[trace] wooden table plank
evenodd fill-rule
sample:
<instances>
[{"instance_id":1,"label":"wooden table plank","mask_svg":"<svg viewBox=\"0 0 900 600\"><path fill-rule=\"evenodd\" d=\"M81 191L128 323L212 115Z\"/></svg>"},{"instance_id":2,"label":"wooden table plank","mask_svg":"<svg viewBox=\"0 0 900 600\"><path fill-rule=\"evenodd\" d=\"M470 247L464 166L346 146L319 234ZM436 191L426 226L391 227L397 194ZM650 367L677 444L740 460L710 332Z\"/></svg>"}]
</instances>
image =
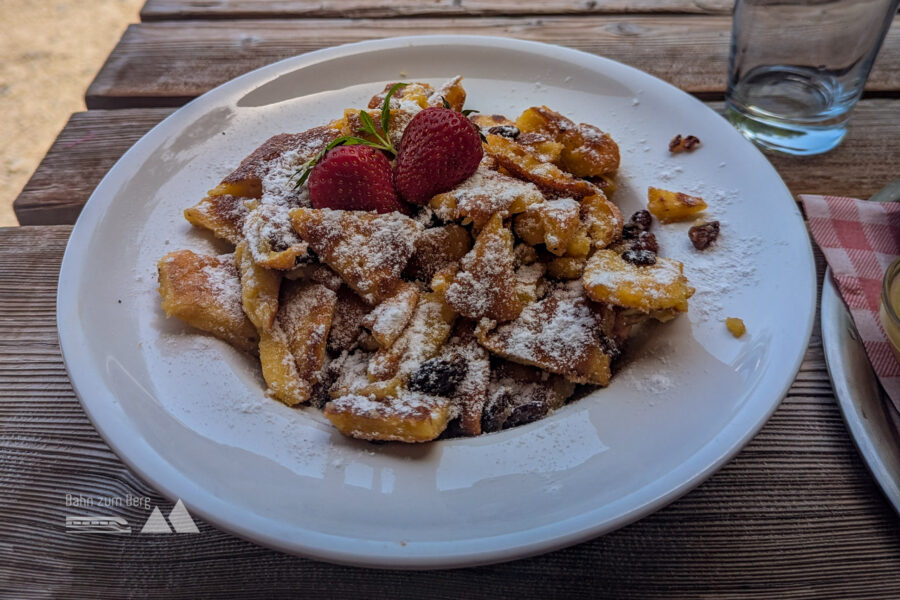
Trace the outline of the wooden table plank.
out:
<instances>
[{"instance_id":1,"label":"wooden table plank","mask_svg":"<svg viewBox=\"0 0 900 600\"><path fill-rule=\"evenodd\" d=\"M171 113L172 109L149 109L95 110L74 114L14 204L17 216L23 225L70 224L74 222L81 208L105 173L132 144L157 123ZM848 137L838 149L824 156L798 158L775 155L768 156L794 193L822 193L867 197L900 175L895 158L900 155L900 99L862 100L855 110ZM710 106L721 112L722 104L713 102Z\"/></svg>"},{"instance_id":2,"label":"wooden table plank","mask_svg":"<svg viewBox=\"0 0 900 600\"><path fill-rule=\"evenodd\" d=\"M711 99L721 98L725 88L731 18L723 16L600 16L505 18L431 18L395 20L345 19L214 21L186 21L147 23L130 26L86 93L87 108L112 108L178 105L240 74L281 59L338 44L393 36L447 33L494 35L557 43L624 62L662 78L686 90ZM868 93L900 95L900 21L891 28L866 87Z\"/></svg>"},{"instance_id":3,"label":"wooden table plank","mask_svg":"<svg viewBox=\"0 0 900 600\"><path fill-rule=\"evenodd\" d=\"M599 594L620 598L712 597L724 600L735 598L900 598L900 536L895 515L867 473L851 443L830 390L817 330L794 387L765 428L738 456L704 484L664 510L610 535L561 551L508 564L446 572L374 571L329 565L269 551L199 523L200 535L147 536L64 533L65 515L79 512L65 506L65 494L105 498L145 495L166 514L173 505L135 477L104 444L87 419L69 386L59 353L55 329L55 282L69 227L0 228L0 507L0 580L3 594L19 598L36 596L118 598L140 591L141 596L173 598L261 596L319 598L389 596L393 598L548 597L594 598ZM134 524L145 521L150 509L131 507L114 511ZM819 276L824 268L821 254L817 254Z\"/></svg>"},{"instance_id":4,"label":"wooden table plank","mask_svg":"<svg viewBox=\"0 0 900 600\"><path fill-rule=\"evenodd\" d=\"M416 2L408 0L344 0L340 2L325 2L314 0L148 0L141 11L141 20L149 21L188 19L327 18L404 18L428 16L481 16L654 13L731 14L734 0L467 0L433 0L429 2Z\"/></svg>"},{"instance_id":5,"label":"wooden table plank","mask_svg":"<svg viewBox=\"0 0 900 600\"><path fill-rule=\"evenodd\" d=\"M109 110L91 111L73 114L20 194L14 201L14 210L21 225L53 224L74 224L82 207L108 170L135 142L174 110L173 109L156 109Z\"/></svg>"}]
</instances>

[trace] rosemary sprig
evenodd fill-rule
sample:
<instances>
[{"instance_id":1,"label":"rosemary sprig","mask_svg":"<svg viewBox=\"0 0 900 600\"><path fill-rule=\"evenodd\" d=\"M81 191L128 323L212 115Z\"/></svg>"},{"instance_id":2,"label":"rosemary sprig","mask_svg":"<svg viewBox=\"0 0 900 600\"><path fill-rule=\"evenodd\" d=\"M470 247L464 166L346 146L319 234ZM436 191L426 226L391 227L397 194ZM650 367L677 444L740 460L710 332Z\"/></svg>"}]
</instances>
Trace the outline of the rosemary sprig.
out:
<instances>
[{"instance_id":1,"label":"rosemary sprig","mask_svg":"<svg viewBox=\"0 0 900 600\"><path fill-rule=\"evenodd\" d=\"M385 97L381 110L381 132L378 131L372 118L366 111L360 110L359 115L361 124L360 133L368 133L377 138L375 142L356 136L339 136L302 165L294 174L297 179L293 189L301 187L308 179L313 168L329 150L342 145L364 145L389 152L396 156L397 152L390 141L389 132L390 110L390 99L397 90L408 85L405 83L397 83L391 87Z\"/></svg>"}]
</instances>

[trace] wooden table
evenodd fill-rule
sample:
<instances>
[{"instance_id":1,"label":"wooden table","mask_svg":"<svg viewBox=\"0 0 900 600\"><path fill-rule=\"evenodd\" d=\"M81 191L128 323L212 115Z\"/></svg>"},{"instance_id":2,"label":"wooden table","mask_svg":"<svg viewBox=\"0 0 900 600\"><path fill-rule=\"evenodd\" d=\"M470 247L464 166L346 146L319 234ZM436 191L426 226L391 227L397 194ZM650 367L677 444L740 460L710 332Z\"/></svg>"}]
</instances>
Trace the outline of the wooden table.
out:
<instances>
[{"instance_id":1,"label":"wooden table","mask_svg":"<svg viewBox=\"0 0 900 600\"><path fill-rule=\"evenodd\" d=\"M328 565L269 551L200 523L201 535L156 537L65 533L66 494L100 497L147 496L167 512L171 505L129 471L99 438L76 400L60 358L55 325L56 279L71 224L101 177L133 142L182 103L241 73L288 56L351 41L414 33L479 33L554 42L620 60L668 80L720 109L724 89L730 26L730 0L434 0L424 4L401 0L278 0L148 0L140 24L131 25L87 91L87 111L74 114L14 205L23 227L0 229L0 597L242 596L246 595L319 597L384 595L400 598L596 596L635 598L709 597L714 598L900 598L900 537L897 519L857 455L835 403L825 366L817 327L796 380L772 420L738 456L704 484L661 512L612 534L566 550L508 564L448 572L379 572ZM843 146L826 156L806 159L771 157L792 191L868 196L900 173L900 23L893 24ZM134 524L147 517L144 508L122 508L118 513ZM816 252L820 282L824 264Z\"/></svg>"}]
</instances>

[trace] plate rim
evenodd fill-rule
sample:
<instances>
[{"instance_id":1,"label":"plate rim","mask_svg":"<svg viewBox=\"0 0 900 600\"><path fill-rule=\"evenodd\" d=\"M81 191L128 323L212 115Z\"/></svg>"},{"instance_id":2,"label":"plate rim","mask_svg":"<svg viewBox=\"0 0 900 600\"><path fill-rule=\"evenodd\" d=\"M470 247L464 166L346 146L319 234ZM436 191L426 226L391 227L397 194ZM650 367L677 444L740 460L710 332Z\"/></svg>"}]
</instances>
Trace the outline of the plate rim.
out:
<instances>
[{"instance_id":1,"label":"plate rim","mask_svg":"<svg viewBox=\"0 0 900 600\"><path fill-rule=\"evenodd\" d=\"M848 431L869 472L894 510L900 515L900 472L893 472L882 453L891 454L894 462L900 464L900 447L894 443L882 444L877 441L879 425L865 416L866 409L874 411L884 419L883 428L896 441L898 434L886 413L890 409L889 402L867 360L868 369L855 369L840 358L840 349L848 343L855 344L862 353L866 351L843 322L854 325L837 287L833 282L830 268L826 267L822 289L820 325L822 333L823 352L829 377L837 403ZM853 371L876 390L877 398L866 394L861 398L858 389L850 390L847 384L847 371Z\"/></svg>"},{"instance_id":2,"label":"plate rim","mask_svg":"<svg viewBox=\"0 0 900 600\"><path fill-rule=\"evenodd\" d=\"M719 116L699 100L665 81L638 69L600 56L552 44L502 37L442 34L385 38L331 47L284 59L241 75L210 90L178 109L143 136L111 168L94 190L72 230L61 265L57 295L57 326L62 357L75 393L94 427L119 458L146 483L169 499L184 498L192 482L159 457L144 439L127 439L122 444L109 426L114 417L91 410L87 392L91 383L95 389L97 381L83 381L73 375L84 362L78 352L86 340L76 337L66 323L77 316L80 259L101 214L103 192L120 163L128 162L140 147L153 142L171 119L182 118L197 110L211 94L222 94L252 79L260 78L260 84L287 71L297 71L319 63L362 51L369 52L406 47L465 44L525 51L562 59L588 60L618 69L622 68L652 79L691 99L697 105ZM209 507L218 498L196 486L190 491L204 494L204 504L184 500L189 510L220 529L256 543L285 552L341 564L381 568L419 569L463 567L501 562L544 553L591 539L629 524L658 510L695 488L735 456L761 429L789 391L804 358L815 320L816 290L815 266L811 242L807 233L803 261L812 273L807 292L807 315L801 349L778 385L771 384L780 391L744 432L710 460L704 460L706 466L664 493L655 495L653 499L624 511L618 519L596 523L589 527L569 528L560 533L521 543L509 544L472 552L458 550L459 542L433 542L439 546L455 546L457 550L418 555L380 554L339 551L313 544L289 543L283 539L260 533L213 512ZM759 154L783 189L785 197L793 199L793 195L775 169L754 145L741 137L748 150ZM539 532L545 529L558 529L569 521L583 519L590 511L528 531ZM119 402L108 388L107 394L114 405ZM522 534L517 532L497 537L502 539ZM733 426L734 418L722 427Z\"/></svg>"}]
</instances>

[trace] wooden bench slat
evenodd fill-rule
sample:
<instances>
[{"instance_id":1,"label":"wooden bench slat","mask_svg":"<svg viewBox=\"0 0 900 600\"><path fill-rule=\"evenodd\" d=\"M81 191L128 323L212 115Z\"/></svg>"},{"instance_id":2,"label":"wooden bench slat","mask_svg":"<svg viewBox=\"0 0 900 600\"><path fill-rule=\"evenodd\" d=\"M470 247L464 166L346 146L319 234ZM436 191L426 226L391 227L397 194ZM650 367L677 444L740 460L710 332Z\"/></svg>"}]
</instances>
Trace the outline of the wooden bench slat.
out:
<instances>
[{"instance_id":1,"label":"wooden bench slat","mask_svg":"<svg viewBox=\"0 0 900 600\"><path fill-rule=\"evenodd\" d=\"M712 99L721 98L725 89L731 18L723 16L615 16L407 19L400 20L338 19L152 22L130 26L89 88L85 98L88 108L176 106L236 76L281 59L334 45L392 36L459 33L505 36L560 44L624 62L662 78L683 89ZM900 23L893 24L866 88L868 92L900 95Z\"/></svg>"},{"instance_id":2,"label":"wooden bench slat","mask_svg":"<svg viewBox=\"0 0 900 600\"><path fill-rule=\"evenodd\" d=\"M13 205L22 225L74 223L81 208L107 171L135 141L175 109L149 109L95 110L74 114ZM898 176L895 158L900 156L900 100L886 99L861 100L854 113L848 137L838 149L824 156L800 158L770 155L771 160L794 193L822 193L867 197ZM708 103L721 112L722 103Z\"/></svg>"},{"instance_id":3,"label":"wooden bench slat","mask_svg":"<svg viewBox=\"0 0 900 600\"><path fill-rule=\"evenodd\" d=\"M652 13L731 14L734 0L708 0L700 2L693 0L433 0L429 2L416 2L408 0L346 0L328 3L317 0L148 0L141 11L141 20L149 21L192 19L323 18L403 18L429 16L475 16Z\"/></svg>"},{"instance_id":4,"label":"wooden bench slat","mask_svg":"<svg viewBox=\"0 0 900 600\"><path fill-rule=\"evenodd\" d=\"M0 525L0 582L9 597L31 597L37 587L55 596L117 598L135 593L176 599L210 595L236 598L249 593L265 597L290 596L303 589L303 598L363 597L384 595L386 589L399 599L431 596L440 588L440 597L595 598L601 589L604 596L639 599L707 597L725 600L752 597L810 599L849 597L863 599L900 597L900 545L896 517L867 472L847 434L831 392L809 396L797 382L768 423L737 457L695 490L663 510L611 534L571 548L507 564L453 571L408 572L362 570L316 562L267 550L223 532L197 519L200 534L157 536L136 534L151 510L132 505L99 512L126 518L133 529L132 535L79 535L65 532L65 516L85 512L65 505L66 494L103 499L145 496L166 515L173 504L136 477L103 442L83 412L64 373L55 327L55 283L70 227L0 228L0 319L13 308L29 315L0 329L0 506L4 507ZM815 334L800 373L829 386L818 338ZM816 267L820 281L824 266L820 259Z\"/></svg>"}]
</instances>

